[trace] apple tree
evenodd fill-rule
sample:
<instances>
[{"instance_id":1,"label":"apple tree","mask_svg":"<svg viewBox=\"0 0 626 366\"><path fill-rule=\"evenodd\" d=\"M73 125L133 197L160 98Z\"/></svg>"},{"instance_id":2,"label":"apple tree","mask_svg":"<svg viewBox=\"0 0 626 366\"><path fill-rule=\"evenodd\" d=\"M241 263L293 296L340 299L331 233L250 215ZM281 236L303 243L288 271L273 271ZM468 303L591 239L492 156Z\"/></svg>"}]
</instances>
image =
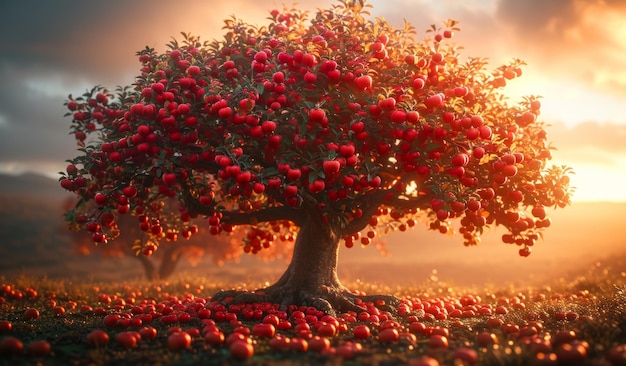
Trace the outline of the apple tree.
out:
<instances>
[{"instance_id":1,"label":"apple tree","mask_svg":"<svg viewBox=\"0 0 626 366\"><path fill-rule=\"evenodd\" d=\"M80 203L66 215L71 225L85 228L99 246L119 236L118 216L131 215L147 238L143 245L169 245L196 232L199 221L214 235L243 232L241 246L245 252L258 253L293 241L293 258L276 284L238 299L313 305L325 311L352 309L364 298L345 289L336 273L339 245L367 244L377 236L395 230L405 231L420 222L439 232L458 231L467 246L479 244L481 234L490 227L501 226L508 232L501 238L526 257L550 221L546 208L567 206L571 192L568 167L548 166L552 151L540 113L540 100L533 95L514 102L503 93L507 83L522 75L520 59L490 70L484 58L462 58L451 38L458 29L455 21L446 21L441 28L432 25L423 41L417 41L415 29L408 23L397 29L383 19L370 19L367 3L343 0L312 15L296 9L271 10L267 25L251 25L233 17L225 20L224 37L208 42L184 33L182 41L173 40L163 54L149 47L139 52L140 74L131 86L119 87L115 96L99 85L78 98L69 97L67 105L79 151L59 180L62 186L80 196Z\"/></svg>"},{"instance_id":2,"label":"apple tree","mask_svg":"<svg viewBox=\"0 0 626 366\"><path fill-rule=\"evenodd\" d=\"M212 235L202 226L197 227L198 232L185 240L179 240L171 245L158 246L158 242L150 241L149 234L142 230L137 223L137 218L130 215L120 215L115 222L120 233L119 237L110 241L105 245L94 246L92 238L77 230L67 231L67 225L59 225L58 229L63 235L68 237L68 242L76 253L84 256L97 255L104 259L128 257L136 258L142 266L146 278L151 281L168 279L179 268L183 258L186 264L196 268L204 258L210 258L212 263L219 267L228 262L238 262L243 252L241 245L244 233L240 231L231 235L224 235L216 236ZM259 252L257 256L265 261L291 258L292 245L282 245L272 250ZM77 204L75 199L69 197L63 203L64 210L69 210Z\"/></svg>"}]
</instances>

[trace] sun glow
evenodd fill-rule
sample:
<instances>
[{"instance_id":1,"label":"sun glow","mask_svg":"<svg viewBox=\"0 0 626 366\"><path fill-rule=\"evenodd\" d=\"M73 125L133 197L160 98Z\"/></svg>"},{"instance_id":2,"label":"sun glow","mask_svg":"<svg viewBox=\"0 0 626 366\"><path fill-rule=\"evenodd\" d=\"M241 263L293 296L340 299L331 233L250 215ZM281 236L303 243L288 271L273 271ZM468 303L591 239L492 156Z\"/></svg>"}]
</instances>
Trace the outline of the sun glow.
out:
<instances>
[{"instance_id":1,"label":"sun glow","mask_svg":"<svg viewBox=\"0 0 626 366\"><path fill-rule=\"evenodd\" d=\"M415 181L411 181L410 183L406 185L406 189L405 191L408 196L415 194L418 188L418 186L416 182Z\"/></svg>"},{"instance_id":2,"label":"sun glow","mask_svg":"<svg viewBox=\"0 0 626 366\"><path fill-rule=\"evenodd\" d=\"M626 171L626 157L624 157L614 169L608 169L603 166L587 164L575 164L574 167L575 174L571 176L571 184L575 189L572 200L578 202L591 202L595 201L610 202L621 202L626 201L626 191L623 186L624 178L623 174L616 173L616 171Z\"/></svg>"},{"instance_id":3,"label":"sun glow","mask_svg":"<svg viewBox=\"0 0 626 366\"><path fill-rule=\"evenodd\" d=\"M575 81L559 80L546 80L539 71L531 67L525 67L523 76L508 83L504 91L509 98L514 102L520 101L524 96L534 95L541 96L541 119L548 123L562 122L569 126L591 121L614 121L616 117L626 115L626 106L620 96L594 90Z\"/></svg>"}]
</instances>

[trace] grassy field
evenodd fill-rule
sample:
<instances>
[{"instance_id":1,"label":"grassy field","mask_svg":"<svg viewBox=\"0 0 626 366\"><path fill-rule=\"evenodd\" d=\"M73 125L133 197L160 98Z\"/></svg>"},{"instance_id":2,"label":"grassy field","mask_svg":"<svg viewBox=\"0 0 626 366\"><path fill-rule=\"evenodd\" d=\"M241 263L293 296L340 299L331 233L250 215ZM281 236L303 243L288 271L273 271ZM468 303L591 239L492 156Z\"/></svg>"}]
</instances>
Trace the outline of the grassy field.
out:
<instances>
[{"instance_id":1,"label":"grassy field","mask_svg":"<svg viewBox=\"0 0 626 366\"><path fill-rule=\"evenodd\" d=\"M569 282L558 282L543 287L525 288L461 289L434 282L410 288L393 289L357 283L351 285L366 293L395 292L402 304L388 313L365 303L362 312L341 314L336 317L325 316L310 308L296 307L282 311L270 303L224 306L210 300L211 295L221 288L233 288L237 284L215 283L209 279L180 278L167 283L87 283L80 280L53 280L31 277L2 278L0 290L0 364L65 365L188 365L203 364L326 365L343 364L392 365L401 364L422 365L451 364L512 365L537 364L626 365L626 273L618 271L622 263L616 263L611 267L595 266Z\"/></svg>"},{"instance_id":2,"label":"grassy field","mask_svg":"<svg viewBox=\"0 0 626 366\"><path fill-rule=\"evenodd\" d=\"M558 220L535 257L518 260L506 256L511 250L500 243L483 243L484 252L479 248L458 249L456 242L421 231L390 239L395 256L381 258L374 248L352 250L338 268L348 287L370 294L393 293L402 300L390 315L365 303L363 311L326 317L312 309L294 307L283 312L271 304L224 306L209 300L219 289L263 286L256 281L275 279L286 264L256 262L244 257L242 263L216 267L208 261L166 283L142 282L143 273L134 258L110 259L78 256L59 230L61 198L56 197L57 185L31 178L3 178L0 184L0 365L228 365L338 365L436 365L470 364L493 365L626 365L626 257L623 253L624 237L621 233L624 205L583 204ZM477 288L476 283L493 284Z\"/></svg>"}]
</instances>

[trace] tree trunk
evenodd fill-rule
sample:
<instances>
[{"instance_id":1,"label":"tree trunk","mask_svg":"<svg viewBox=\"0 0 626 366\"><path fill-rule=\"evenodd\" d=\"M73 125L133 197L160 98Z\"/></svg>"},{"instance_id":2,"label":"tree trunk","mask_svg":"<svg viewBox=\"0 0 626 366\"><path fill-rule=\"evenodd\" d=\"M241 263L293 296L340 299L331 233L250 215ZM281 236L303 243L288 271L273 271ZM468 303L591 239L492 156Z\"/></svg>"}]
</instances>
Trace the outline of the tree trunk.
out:
<instances>
[{"instance_id":1,"label":"tree trunk","mask_svg":"<svg viewBox=\"0 0 626 366\"><path fill-rule=\"evenodd\" d=\"M217 296L223 298L234 295L234 301L248 302L267 301L279 304L284 309L291 305L299 305L312 306L328 314L334 315L339 312L364 310L354 301L358 298L363 300L370 297L359 296L351 292L341 284L337 274L339 243L339 237L331 224L322 222L321 218L317 220L315 218L301 222L300 230L297 237L291 262L285 272L276 283L264 289L259 290L254 294L237 294L233 292L226 291L223 296ZM382 296L383 299L395 302L396 298Z\"/></svg>"},{"instance_id":2,"label":"tree trunk","mask_svg":"<svg viewBox=\"0 0 626 366\"><path fill-rule=\"evenodd\" d=\"M158 279L158 274L153 264L150 259L140 254L140 255L135 257L141 262L144 269L145 274L149 282L150 281L154 281Z\"/></svg>"},{"instance_id":3,"label":"tree trunk","mask_svg":"<svg viewBox=\"0 0 626 366\"><path fill-rule=\"evenodd\" d=\"M165 248L163 253L159 270L159 279L162 280L168 279L174 272L181 256L180 249L171 243Z\"/></svg>"},{"instance_id":4,"label":"tree trunk","mask_svg":"<svg viewBox=\"0 0 626 366\"><path fill-rule=\"evenodd\" d=\"M368 302L382 304L382 309L394 311L394 306L399 304L398 299L389 295L377 295L367 296L354 294L341 284L337 274L339 244L341 231L330 223L324 222L321 215L315 208L303 211L304 215L294 222L300 227L294 247L293 255L290 263L286 270L276 283L266 288L257 290L253 293L236 291L222 291L215 295L212 299L228 303L235 302L251 303L265 301L278 304L284 309L292 305L299 305L312 306L326 313L335 315L339 312L364 310L363 304Z\"/></svg>"},{"instance_id":5,"label":"tree trunk","mask_svg":"<svg viewBox=\"0 0 626 366\"><path fill-rule=\"evenodd\" d=\"M329 225L321 224L314 220L309 220L300 229L294 247L294 252L288 268L279 280L267 290L271 291L292 292L296 303L306 301L306 297L314 296L330 288L343 288L337 275L337 271L339 244L339 238L334 234L332 229Z\"/></svg>"},{"instance_id":6,"label":"tree trunk","mask_svg":"<svg viewBox=\"0 0 626 366\"><path fill-rule=\"evenodd\" d=\"M170 277L174 272L181 256L180 252L177 248L171 247L171 243L164 251L158 271L151 259L151 258L141 255L136 257L142 264L146 277L150 281L164 280Z\"/></svg>"}]
</instances>

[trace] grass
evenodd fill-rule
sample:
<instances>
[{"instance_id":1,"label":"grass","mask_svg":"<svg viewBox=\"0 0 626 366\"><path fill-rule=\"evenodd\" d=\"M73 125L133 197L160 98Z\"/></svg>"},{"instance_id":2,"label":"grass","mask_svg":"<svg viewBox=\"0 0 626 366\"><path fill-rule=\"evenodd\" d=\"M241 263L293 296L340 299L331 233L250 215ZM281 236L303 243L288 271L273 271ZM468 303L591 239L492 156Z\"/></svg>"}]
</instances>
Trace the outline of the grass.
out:
<instances>
[{"instance_id":1,"label":"grass","mask_svg":"<svg viewBox=\"0 0 626 366\"><path fill-rule=\"evenodd\" d=\"M382 365L419 364L429 358L444 364L479 364L492 365L559 364L596 364L616 360L626 364L626 351L617 347L626 344L626 273L613 271L607 274L602 268L594 268L570 281L556 282L549 287L472 289L456 288L439 281L409 288L395 288L357 283L351 285L366 293L393 292L402 299L419 305L408 314L395 316L400 336L398 341L384 342L377 337L390 322L352 321L345 314L340 323L345 324L344 331L329 337L330 348L321 352L273 349L270 339L251 335L255 355L244 361L235 360L226 344L212 345L201 336L208 320L203 320L193 311L187 323L164 324L160 318L141 325L155 327L158 333L156 340L141 340L137 348L127 348L116 343L116 336L122 332L137 330L141 327L106 327L103 322L106 314L131 314L133 306L149 303L171 306L194 299L205 299L215 318L217 307L209 301L211 294L222 288L234 288L233 284L217 283L205 278L181 278L165 283L130 282L126 283L91 283L81 280L55 280L24 276L0 279L0 320L12 323L11 331L0 331L0 339L15 337L24 344L24 350L15 354L1 350L0 365L185 365L208 364L318 365L353 364ZM460 302L469 310L468 299L475 299L476 307L491 308L491 315L476 314L437 320L421 307L428 303L460 308ZM188 349L172 350L168 349L168 333L172 327L199 332ZM87 344L86 336L95 329L105 330L111 338L107 346L96 347ZM45 340L51 345L51 352L43 357L26 350L31 342ZM367 324L373 335L363 340L355 340L352 329L359 324ZM432 335L443 331L449 332L447 347L433 347ZM217 321L216 325L226 337L236 331L237 324ZM499 341L493 345L480 344L477 335L483 332L491 334ZM262 320L246 320L241 311L237 315L243 326L250 329ZM24 320L24 313L31 308L39 309L39 319ZM278 334L291 339L298 337L294 329L278 330ZM362 350L350 354L348 345L359 343ZM410 326L412 322L422 323L425 330ZM474 351L478 361L466 356ZM65 314L55 314L59 307L63 307ZM300 335L306 338L317 335L314 329L310 335Z\"/></svg>"}]
</instances>

